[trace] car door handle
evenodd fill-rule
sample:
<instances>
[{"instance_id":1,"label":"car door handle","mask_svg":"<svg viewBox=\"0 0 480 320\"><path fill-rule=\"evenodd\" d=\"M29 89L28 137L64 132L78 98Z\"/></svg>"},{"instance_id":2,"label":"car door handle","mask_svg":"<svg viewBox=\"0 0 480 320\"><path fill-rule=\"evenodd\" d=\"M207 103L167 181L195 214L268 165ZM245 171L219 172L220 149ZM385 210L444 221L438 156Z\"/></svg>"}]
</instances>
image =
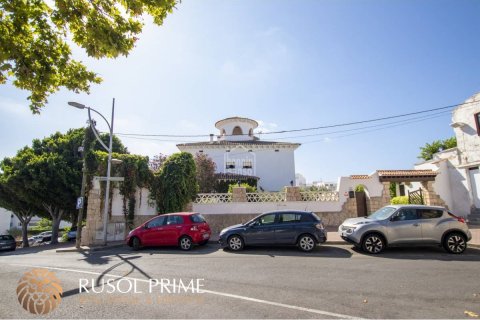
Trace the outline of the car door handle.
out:
<instances>
[{"instance_id":1,"label":"car door handle","mask_svg":"<svg viewBox=\"0 0 480 320\"><path fill-rule=\"evenodd\" d=\"M176 226L177 230L178 229L182 228L182 226Z\"/></svg>"}]
</instances>

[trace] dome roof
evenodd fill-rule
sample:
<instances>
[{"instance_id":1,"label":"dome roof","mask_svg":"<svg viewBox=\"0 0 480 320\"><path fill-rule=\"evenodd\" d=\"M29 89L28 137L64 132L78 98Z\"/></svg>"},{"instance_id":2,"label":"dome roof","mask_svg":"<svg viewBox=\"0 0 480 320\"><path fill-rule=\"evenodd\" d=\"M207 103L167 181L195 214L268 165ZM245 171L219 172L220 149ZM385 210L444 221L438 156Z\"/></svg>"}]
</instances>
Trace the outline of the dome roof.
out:
<instances>
[{"instance_id":1,"label":"dome roof","mask_svg":"<svg viewBox=\"0 0 480 320\"><path fill-rule=\"evenodd\" d=\"M473 95L465 101L465 103L476 102L476 101L480 101L480 92L477 92L477 93Z\"/></svg>"},{"instance_id":2,"label":"dome roof","mask_svg":"<svg viewBox=\"0 0 480 320\"><path fill-rule=\"evenodd\" d=\"M215 123L215 127L220 130L227 124L230 123L248 123L254 129L258 127L258 122L254 120L247 118L241 117L235 116L237 117L231 117L220 120Z\"/></svg>"}]
</instances>

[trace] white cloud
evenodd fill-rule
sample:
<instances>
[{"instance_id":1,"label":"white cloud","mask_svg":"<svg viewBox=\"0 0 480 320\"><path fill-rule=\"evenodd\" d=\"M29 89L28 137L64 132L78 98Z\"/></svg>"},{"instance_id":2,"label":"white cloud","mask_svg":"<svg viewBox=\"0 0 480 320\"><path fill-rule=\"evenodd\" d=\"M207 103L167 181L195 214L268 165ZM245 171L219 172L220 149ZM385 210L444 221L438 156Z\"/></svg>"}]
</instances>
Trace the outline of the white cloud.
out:
<instances>
[{"instance_id":1,"label":"white cloud","mask_svg":"<svg viewBox=\"0 0 480 320\"><path fill-rule=\"evenodd\" d=\"M272 122L266 122L262 120L256 120L258 123L259 125L256 130L255 128L255 133L268 133L274 131L276 131L276 129L278 126L276 123Z\"/></svg>"}]
</instances>

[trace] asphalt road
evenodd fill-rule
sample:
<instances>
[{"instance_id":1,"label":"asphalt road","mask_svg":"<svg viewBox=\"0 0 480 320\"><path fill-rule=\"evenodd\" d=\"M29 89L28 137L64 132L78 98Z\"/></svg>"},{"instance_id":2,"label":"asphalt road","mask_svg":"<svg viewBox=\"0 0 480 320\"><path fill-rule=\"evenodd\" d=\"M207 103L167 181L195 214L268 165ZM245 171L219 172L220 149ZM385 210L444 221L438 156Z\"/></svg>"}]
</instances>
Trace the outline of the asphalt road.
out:
<instances>
[{"instance_id":1,"label":"asphalt road","mask_svg":"<svg viewBox=\"0 0 480 320\"><path fill-rule=\"evenodd\" d=\"M451 255L438 248L423 248L391 249L379 256L369 256L355 250L350 245L322 246L312 253L302 253L293 248L250 248L240 253L231 253L211 244L185 253L175 248L145 249L134 253L127 247L89 253L57 253L47 246L0 253L0 318L39 318L22 308L17 299L16 290L19 280L24 273L38 267L50 268L62 283L63 297L57 309L43 317L52 318L299 318L329 318L334 319L350 317L375 318L466 318L465 310L480 314L480 249L469 249L462 255ZM204 279L203 293L161 293L158 286L149 294L149 279L182 279L185 283L193 279ZM109 279L123 291L127 291L130 284L136 282L139 293L106 293L108 286L100 293L86 292L79 293L79 281L94 282L97 292L103 287L99 284Z\"/></svg>"}]
</instances>

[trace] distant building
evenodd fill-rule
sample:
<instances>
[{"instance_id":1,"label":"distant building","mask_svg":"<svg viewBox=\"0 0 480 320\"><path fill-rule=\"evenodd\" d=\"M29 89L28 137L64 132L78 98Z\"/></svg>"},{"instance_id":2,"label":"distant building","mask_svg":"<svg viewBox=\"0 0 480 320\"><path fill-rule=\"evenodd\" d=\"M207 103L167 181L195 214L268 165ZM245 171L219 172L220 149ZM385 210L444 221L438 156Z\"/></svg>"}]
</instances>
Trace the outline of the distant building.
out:
<instances>
[{"instance_id":1,"label":"distant building","mask_svg":"<svg viewBox=\"0 0 480 320\"><path fill-rule=\"evenodd\" d=\"M317 181L313 181L312 184L312 186L314 186L318 187L327 191L335 191L337 188L337 183L335 182L329 182Z\"/></svg>"},{"instance_id":2,"label":"distant building","mask_svg":"<svg viewBox=\"0 0 480 320\"><path fill-rule=\"evenodd\" d=\"M304 187L306 186L306 179L302 174L298 173L296 173L295 176L295 186Z\"/></svg>"},{"instance_id":3,"label":"distant building","mask_svg":"<svg viewBox=\"0 0 480 320\"><path fill-rule=\"evenodd\" d=\"M298 143L263 141L254 135L254 130L259 126L255 120L239 117L231 117L216 122L215 127L220 131L215 140L214 134L210 135L210 141L180 144L176 146L182 151L188 152L194 155L201 153L208 155L217 165L217 173L221 174L222 179L231 179L252 177L258 179L257 186L259 190L272 191L279 191L285 186L289 186L296 182L295 171L294 151L301 145Z\"/></svg>"}]
</instances>

